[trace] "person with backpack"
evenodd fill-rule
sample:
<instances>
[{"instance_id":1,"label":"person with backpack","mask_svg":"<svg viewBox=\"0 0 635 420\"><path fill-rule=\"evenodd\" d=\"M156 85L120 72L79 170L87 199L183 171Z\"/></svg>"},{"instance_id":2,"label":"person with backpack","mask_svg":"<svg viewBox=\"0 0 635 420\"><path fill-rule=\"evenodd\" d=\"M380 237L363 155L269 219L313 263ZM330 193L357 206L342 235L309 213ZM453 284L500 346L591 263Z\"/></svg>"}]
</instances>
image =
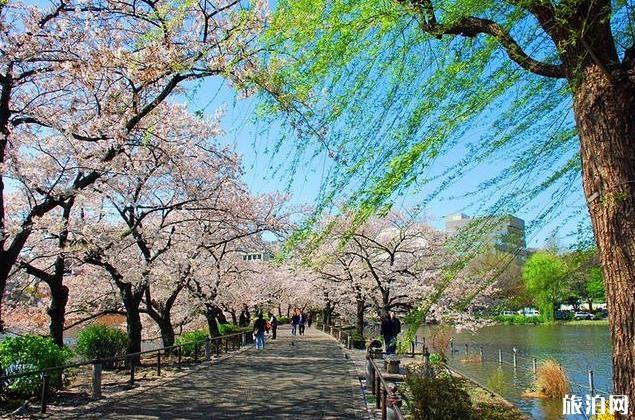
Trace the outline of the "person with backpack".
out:
<instances>
[{"instance_id":1,"label":"person with backpack","mask_svg":"<svg viewBox=\"0 0 635 420\"><path fill-rule=\"evenodd\" d=\"M272 340L274 340L276 339L277 329L277 319L270 311L269 314L269 321L271 328Z\"/></svg>"},{"instance_id":2,"label":"person with backpack","mask_svg":"<svg viewBox=\"0 0 635 420\"><path fill-rule=\"evenodd\" d=\"M264 319L262 312L260 312L254 324L253 329L253 335L256 341L256 349L265 349L265 338L266 322Z\"/></svg>"}]
</instances>

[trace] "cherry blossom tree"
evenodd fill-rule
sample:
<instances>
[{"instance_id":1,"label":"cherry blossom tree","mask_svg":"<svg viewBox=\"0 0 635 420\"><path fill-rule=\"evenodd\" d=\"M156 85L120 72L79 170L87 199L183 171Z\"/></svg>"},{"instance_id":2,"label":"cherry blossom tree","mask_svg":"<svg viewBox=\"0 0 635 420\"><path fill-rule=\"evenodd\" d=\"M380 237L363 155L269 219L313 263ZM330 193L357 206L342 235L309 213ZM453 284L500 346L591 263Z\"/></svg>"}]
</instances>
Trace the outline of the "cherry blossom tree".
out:
<instances>
[{"instance_id":1,"label":"cherry blossom tree","mask_svg":"<svg viewBox=\"0 0 635 420\"><path fill-rule=\"evenodd\" d=\"M183 3L164 1L121 2L104 0L56 1L49 8L27 5L17 1L2 2L0 10L0 183L0 310L8 279L19 267L20 255L40 218L61 206L65 206L83 191L99 187L100 181L126 171L126 156L148 127L140 128L140 124L186 81L217 75L236 77L249 70L254 36L262 27L266 12L262 3L245 4L235 1L212 3L206 0ZM15 207L9 198L17 189L26 197L25 206ZM39 158L50 161L41 166L31 164ZM64 288L58 288L61 295L58 301L63 302Z\"/></svg>"}]
</instances>

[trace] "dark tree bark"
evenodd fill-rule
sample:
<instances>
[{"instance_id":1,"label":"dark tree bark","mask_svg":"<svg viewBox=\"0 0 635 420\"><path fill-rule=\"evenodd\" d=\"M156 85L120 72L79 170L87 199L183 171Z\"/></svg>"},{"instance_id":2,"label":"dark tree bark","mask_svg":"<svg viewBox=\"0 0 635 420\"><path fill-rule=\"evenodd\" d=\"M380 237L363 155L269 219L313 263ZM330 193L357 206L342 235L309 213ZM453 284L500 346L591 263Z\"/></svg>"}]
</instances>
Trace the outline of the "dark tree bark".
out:
<instances>
[{"instance_id":1,"label":"dark tree bark","mask_svg":"<svg viewBox=\"0 0 635 420\"><path fill-rule=\"evenodd\" d=\"M364 335L364 315L366 306L364 298L358 298L356 301L356 331L362 338Z\"/></svg>"},{"instance_id":2,"label":"dark tree bark","mask_svg":"<svg viewBox=\"0 0 635 420\"><path fill-rule=\"evenodd\" d=\"M209 333L212 338L218 337L221 335L219 329L219 324L226 324L228 323L224 314L222 310L218 306L214 305L207 305L206 310L204 314L206 318L208 325Z\"/></svg>"},{"instance_id":3,"label":"dark tree bark","mask_svg":"<svg viewBox=\"0 0 635 420\"><path fill-rule=\"evenodd\" d=\"M137 353L141 351L142 335L142 329L140 305L146 288L142 288L139 290L135 290L130 283L125 283L124 285L119 287L121 296L126 312L128 342L127 347L127 354ZM135 356L131 358L137 365L140 360L140 356Z\"/></svg>"}]
</instances>

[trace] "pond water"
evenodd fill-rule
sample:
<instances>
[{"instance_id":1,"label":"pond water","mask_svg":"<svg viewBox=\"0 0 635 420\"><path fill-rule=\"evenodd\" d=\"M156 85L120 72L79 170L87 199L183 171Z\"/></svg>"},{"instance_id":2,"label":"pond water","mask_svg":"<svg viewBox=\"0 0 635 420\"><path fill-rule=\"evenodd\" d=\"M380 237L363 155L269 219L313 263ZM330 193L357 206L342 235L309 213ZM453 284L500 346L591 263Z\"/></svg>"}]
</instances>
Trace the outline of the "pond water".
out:
<instances>
[{"instance_id":1,"label":"pond water","mask_svg":"<svg viewBox=\"0 0 635 420\"><path fill-rule=\"evenodd\" d=\"M533 365L533 358L540 360L551 358L557 360L564 368L572 384L572 392L584 399L589 392L588 383L588 370L593 369L595 388L599 391L608 393L611 388L611 343L607 324L591 325L578 325L572 323L560 325L497 325L484 328L475 333L463 332L454 335L454 343L455 353L449 359L450 365L474 380L500 394L533 418L538 419L565 419L587 418L583 416L562 416L562 402L529 397L522 394L534 384ZM419 331L419 337L425 335L429 344L430 327L422 327ZM513 347L517 348L517 369L513 367ZM503 353L503 365L499 364L499 348ZM480 346L483 350L483 363L478 358ZM465 343L468 343L468 357L465 352Z\"/></svg>"}]
</instances>

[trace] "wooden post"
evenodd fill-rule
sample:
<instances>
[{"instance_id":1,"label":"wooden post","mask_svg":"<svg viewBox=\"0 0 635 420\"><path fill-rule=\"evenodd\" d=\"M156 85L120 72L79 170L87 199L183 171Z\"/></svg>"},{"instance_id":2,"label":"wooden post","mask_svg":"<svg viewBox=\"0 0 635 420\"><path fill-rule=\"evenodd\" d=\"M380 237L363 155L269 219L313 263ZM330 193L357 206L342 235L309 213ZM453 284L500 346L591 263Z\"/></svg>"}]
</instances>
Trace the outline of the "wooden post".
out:
<instances>
[{"instance_id":1,"label":"wooden post","mask_svg":"<svg viewBox=\"0 0 635 420\"><path fill-rule=\"evenodd\" d=\"M594 375L593 370L589 369L588 372L588 380L590 393L592 397L593 397L595 393L594 380Z\"/></svg>"},{"instance_id":2,"label":"wooden post","mask_svg":"<svg viewBox=\"0 0 635 420\"><path fill-rule=\"evenodd\" d=\"M411 354L414 359L415 353L415 341L411 341Z\"/></svg>"},{"instance_id":3,"label":"wooden post","mask_svg":"<svg viewBox=\"0 0 635 420\"><path fill-rule=\"evenodd\" d=\"M514 346L513 351L513 366L515 370L517 367L517 350Z\"/></svg>"},{"instance_id":4,"label":"wooden post","mask_svg":"<svg viewBox=\"0 0 635 420\"><path fill-rule=\"evenodd\" d=\"M93 399L100 399L102 395L102 391L101 387L102 383L102 365L99 361L95 361L93 364L92 387L92 395Z\"/></svg>"},{"instance_id":5,"label":"wooden post","mask_svg":"<svg viewBox=\"0 0 635 420\"><path fill-rule=\"evenodd\" d=\"M375 393L375 370L373 365L370 360L370 356L368 355L367 354L368 372L369 373L367 376L367 382L371 382L366 384L369 388L370 392L373 396Z\"/></svg>"},{"instance_id":6,"label":"wooden post","mask_svg":"<svg viewBox=\"0 0 635 420\"><path fill-rule=\"evenodd\" d=\"M386 420L387 418L387 390L385 389L383 389L382 394L382 420Z\"/></svg>"},{"instance_id":7,"label":"wooden post","mask_svg":"<svg viewBox=\"0 0 635 420\"><path fill-rule=\"evenodd\" d=\"M483 348L481 345L479 348L479 353L481 361L482 363L484 360Z\"/></svg>"},{"instance_id":8,"label":"wooden post","mask_svg":"<svg viewBox=\"0 0 635 420\"><path fill-rule=\"evenodd\" d=\"M381 387L380 372L376 372L377 375L376 380L375 388L376 392L376 407L378 410L381 406Z\"/></svg>"},{"instance_id":9,"label":"wooden post","mask_svg":"<svg viewBox=\"0 0 635 420\"><path fill-rule=\"evenodd\" d=\"M212 351L211 346L211 341L209 337L207 337L205 343L205 359L206 361L210 361L211 359L211 355Z\"/></svg>"},{"instance_id":10,"label":"wooden post","mask_svg":"<svg viewBox=\"0 0 635 420\"><path fill-rule=\"evenodd\" d=\"M349 350L352 349L352 345L351 336L349 335L347 335L347 347Z\"/></svg>"},{"instance_id":11,"label":"wooden post","mask_svg":"<svg viewBox=\"0 0 635 420\"><path fill-rule=\"evenodd\" d=\"M160 349L157 353L157 376L161 376L161 352Z\"/></svg>"},{"instance_id":12,"label":"wooden post","mask_svg":"<svg viewBox=\"0 0 635 420\"><path fill-rule=\"evenodd\" d=\"M338 332L338 341L342 342L341 341L341 329L339 329Z\"/></svg>"},{"instance_id":13,"label":"wooden post","mask_svg":"<svg viewBox=\"0 0 635 420\"><path fill-rule=\"evenodd\" d=\"M503 362L502 355L502 349L499 349L498 353L499 357L499 365L502 365L502 360Z\"/></svg>"},{"instance_id":14,"label":"wooden post","mask_svg":"<svg viewBox=\"0 0 635 420\"><path fill-rule=\"evenodd\" d=\"M130 371L130 376L129 383L132 385L134 385L135 381L135 364L134 357L130 357L129 359Z\"/></svg>"},{"instance_id":15,"label":"wooden post","mask_svg":"<svg viewBox=\"0 0 635 420\"><path fill-rule=\"evenodd\" d=\"M228 353L228 340L229 339L225 338L225 353Z\"/></svg>"},{"instance_id":16,"label":"wooden post","mask_svg":"<svg viewBox=\"0 0 635 420\"><path fill-rule=\"evenodd\" d=\"M535 376L537 372L537 359L535 358L534 357L532 362L533 372Z\"/></svg>"},{"instance_id":17,"label":"wooden post","mask_svg":"<svg viewBox=\"0 0 635 420\"><path fill-rule=\"evenodd\" d=\"M469 354L468 343L466 343L465 346L465 352L466 356Z\"/></svg>"},{"instance_id":18,"label":"wooden post","mask_svg":"<svg viewBox=\"0 0 635 420\"><path fill-rule=\"evenodd\" d=\"M245 332L243 332L241 337L242 341L241 340L242 346L246 345L247 341L247 333Z\"/></svg>"},{"instance_id":19,"label":"wooden post","mask_svg":"<svg viewBox=\"0 0 635 420\"><path fill-rule=\"evenodd\" d=\"M48 373L44 372L41 377L42 388L41 389L41 414L45 414L47 410L48 397L49 389L49 377Z\"/></svg>"}]
</instances>

